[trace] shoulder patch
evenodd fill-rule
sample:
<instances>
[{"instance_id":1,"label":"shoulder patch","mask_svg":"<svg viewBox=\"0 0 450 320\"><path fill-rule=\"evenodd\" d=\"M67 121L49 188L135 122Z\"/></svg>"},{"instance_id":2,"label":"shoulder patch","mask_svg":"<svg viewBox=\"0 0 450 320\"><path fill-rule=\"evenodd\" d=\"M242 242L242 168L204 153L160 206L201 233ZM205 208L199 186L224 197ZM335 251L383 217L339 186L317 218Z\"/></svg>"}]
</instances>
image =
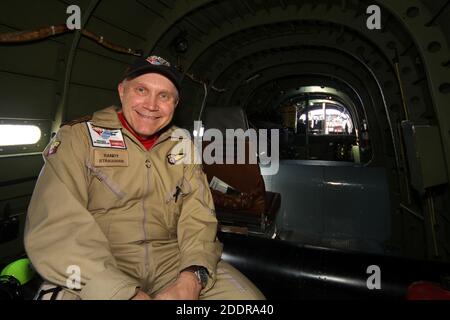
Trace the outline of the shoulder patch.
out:
<instances>
[{"instance_id":1,"label":"shoulder patch","mask_svg":"<svg viewBox=\"0 0 450 320\"><path fill-rule=\"evenodd\" d=\"M66 125L71 126L75 125L76 124L86 122L91 120L92 119L92 115L88 115L68 122L63 123L60 127L62 127Z\"/></svg>"},{"instance_id":2,"label":"shoulder patch","mask_svg":"<svg viewBox=\"0 0 450 320\"><path fill-rule=\"evenodd\" d=\"M61 142L59 141L53 141L47 150L45 154L47 157L52 155L56 154L58 149L61 144Z\"/></svg>"}]
</instances>

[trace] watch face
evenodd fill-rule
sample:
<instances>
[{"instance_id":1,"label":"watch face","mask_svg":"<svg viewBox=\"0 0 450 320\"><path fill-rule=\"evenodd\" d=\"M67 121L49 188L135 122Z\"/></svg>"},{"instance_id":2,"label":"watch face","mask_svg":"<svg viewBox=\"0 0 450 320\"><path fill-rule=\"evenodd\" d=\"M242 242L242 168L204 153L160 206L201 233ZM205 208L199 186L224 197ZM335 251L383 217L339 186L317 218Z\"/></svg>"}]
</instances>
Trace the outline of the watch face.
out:
<instances>
[{"instance_id":1,"label":"watch face","mask_svg":"<svg viewBox=\"0 0 450 320\"><path fill-rule=\"evenodd\" d=\"M203 288L205 287L208 281L208 273L206 269L202 267L200 267L196 272L197 277L198 277L201 284Z\"/></svg>"}]
</instances>

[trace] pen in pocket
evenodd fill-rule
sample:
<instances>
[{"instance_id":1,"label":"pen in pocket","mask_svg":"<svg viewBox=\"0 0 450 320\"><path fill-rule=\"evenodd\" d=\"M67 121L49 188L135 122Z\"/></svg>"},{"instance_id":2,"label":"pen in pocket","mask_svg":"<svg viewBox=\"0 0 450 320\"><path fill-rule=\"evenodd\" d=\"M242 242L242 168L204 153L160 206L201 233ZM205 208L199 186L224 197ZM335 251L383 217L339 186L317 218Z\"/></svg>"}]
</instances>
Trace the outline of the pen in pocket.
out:
<instances>
[{"instance_id":1,"label":"pen in pocket","mask_svg":"<svg viewBox=\"0 0 450 320\"><path fill-rule=\"evenodd\" d=\"M181 189L178 185L176 188L176 191L174 195L173 195L175 199L175 203L177 202L178 198L181 193Z\"/></svg>"}]
</instances>

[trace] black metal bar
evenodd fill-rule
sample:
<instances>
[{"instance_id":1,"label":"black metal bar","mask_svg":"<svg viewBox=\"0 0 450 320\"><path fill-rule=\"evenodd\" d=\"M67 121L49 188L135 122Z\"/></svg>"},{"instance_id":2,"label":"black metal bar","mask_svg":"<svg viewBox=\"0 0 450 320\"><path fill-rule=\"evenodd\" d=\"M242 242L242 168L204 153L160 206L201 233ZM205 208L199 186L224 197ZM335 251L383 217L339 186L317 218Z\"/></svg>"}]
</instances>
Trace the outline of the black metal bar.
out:
<instances>
[{"instance_id":1,"label":"black metal bar","mask_svg":"<svg viewBox=\"0 0 450 320\"><path fill-rule=\"evenodd\" d=\"M106 20L95 15L92 16L92 17L112 27L130 35L134 37L143 41L146 41L147 39L138 34L133 33L126 29L122 28L117 25Z\"/></svg>"},{"instance_id":2,"label":"black metal bar","mask_svg":"<svg viewBox=\"0 0 450 320\"><path fill-rule=\"evenodd\" d=\"M160 3L164 6L169 9L173 9L173 7L168 4L164 1L162 0L158 0L159 2Z\"/></svg>"},{"instance_id":3,"label":"black metal bar","mask_svg":"<svg viewBox=\"0 0 450 320\"><path fill-rule=\"evenodd\" d=\"M242 0L242 2L252 15L254 16L256 12L255 13L255 9L251 7L251 5L246 1L248 0Z\"/></svg>"},{"instance_id":4,"label":"black metal bar","mask_svg":"<svg viewBox=\"0 0 450 320\"><path fill-rule=\"evenodd\" d=\"M55 82L58 80L56 79L50 78L42 76L35 75L22 73L20 72L16 72L8 70L4 70L0 69L0 72L16 75L27 77L35 79L45 80Z\"/></svg>"},{"instance_id":5,"label":"black metal bar","mask_svg":"<svg viewBox=\"0 0 450 320\"><path fill-rule=\"evenodd\" d=\"M431 20L427 23L424 25L428 27L432 25L437 18L445 11L446 7L450 4L450 0L448 0L436 13Z\"/></svg>"},{"instance_id":6,"label":"black metal bar","mask_svg":"<svg viewBox=\"0 0 450 320\"><path fill-rule=\"evenodd\" d=\"M407 47L406 47L404 51L399 55L401 56L405 56L407 52L415 46L414 43L412 43Z\"/></svg>"},{"instance_id":7,"label":"black metal bar","mask_svg":"<svg viewBox=\"0 0 450 320\"><path fill-rule=\"evenodd\" d=\"M155 15L164 20L166 20L166 19L162 14L148 6L148 5L139 0L136 0L137 4L138 3Z\"/></svg>"},{"instance_id":8,"label":"black metal bar","mask_svg":"<svg viewBox=\"0 0 450 320\"><path fill-rule=\"evenodd\" d=\"M26 182L37 180L38 177L36 176L32 176L34 177L28 177L17 179L5 181L0 181L0 187L2 187L9 186Z\"/></svg>"},{"instance_id":9,"label":"black metal bar","mask_svg":"<svg viewBox=\"0 0 450 320\"><path fill-rule=\"evenodd\" d=\"M202 16L204 17L212 24L218 29L220 29L221 28L219 24L212 19L207 15L203 14L203 13L202 11Z\"/></svg>"},{"instance_id":10,"label":"black metal bar","mask_svg":"<svg viewBox=\"0 0 450 320\"><path fill-rule=\"evenodd\" d=\"M204 31L193 22L190 18L186 17L183 19L196 30L200 33L204 35L207 35L207 32Z\"/></svg>"},{"instance_id":11,"label":"black metal bar","mask_svg":"<svg viewBox=\"0 0 450 320\"><path fill-rule=\"evenodd\" d=\"M399 257L370 254L302 245L266 238L220 233L219 238L224 244L223 259L231 264L246 275L265 295L269 299L365 299L369 298L382 299L405 299L408 287L416 281L429 281L439 283L445 277L450 276L450 264L441 262L408 259ZM369 289L367 285L368 279L372 273L368 272L368 266L378 266L380 271L380 289Z\"/></svg>"},{"instance_id":12,"label":"black metal bar","mask_svg":"<svg viewBox=\"0 0 450 320\"><path fill-rule=\"evenodd\" d=\"M91 85L89 84L85 84L77 82L71 82L72 85L80 86L83 87L99 89L101 90L113 92L117 92L117 89L115 88L106 88L98 86Z\"/></svg>"}]
</instances>

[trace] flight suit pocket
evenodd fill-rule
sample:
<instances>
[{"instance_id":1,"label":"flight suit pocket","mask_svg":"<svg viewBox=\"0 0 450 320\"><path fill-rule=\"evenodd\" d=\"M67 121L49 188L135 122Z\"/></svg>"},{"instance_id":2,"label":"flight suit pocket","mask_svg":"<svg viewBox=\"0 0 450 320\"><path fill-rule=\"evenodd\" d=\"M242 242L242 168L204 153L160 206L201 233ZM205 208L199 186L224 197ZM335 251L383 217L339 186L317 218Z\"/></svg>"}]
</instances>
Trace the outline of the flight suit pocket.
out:
<instances>
[{"instance_id":1,"label":"flight suit pocket","mask_svg":"<svg viewBox=\"0 0 450 320\"><path fill-rule=\"evenodd\" d=\"M113 206L117 206L120 201L126 196L121 187L114 181L111 178L105 171L93 166L90 162L87 162L86 165L89 170L89 173L92 178L89 189L90 196L89 199L89 209L92 211L111 208L109 207Z\"/></svg>"}]
</instances>

